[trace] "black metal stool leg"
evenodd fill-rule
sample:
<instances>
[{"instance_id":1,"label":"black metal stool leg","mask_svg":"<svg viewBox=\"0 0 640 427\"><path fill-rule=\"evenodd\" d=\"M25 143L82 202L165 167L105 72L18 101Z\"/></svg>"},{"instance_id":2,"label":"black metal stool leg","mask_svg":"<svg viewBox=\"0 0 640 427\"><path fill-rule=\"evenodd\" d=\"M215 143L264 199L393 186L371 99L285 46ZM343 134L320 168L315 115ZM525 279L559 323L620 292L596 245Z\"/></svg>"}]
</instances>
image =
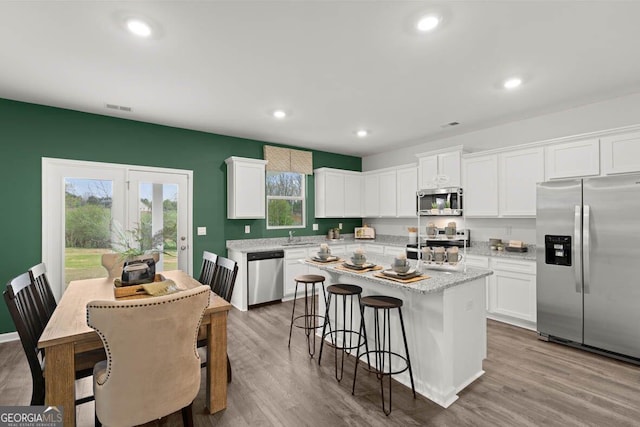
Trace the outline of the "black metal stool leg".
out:
<instances>
[{"instance_id":1,"label":"black metal stool leg","mask_svg":"<svg viewBox=\"0 0 640 427\"><path fill-rule=\"evenodd\" d=\"M292 333L292 329L294 324L294 319L296 302L297 298L297 291L299 282L296 281L296 283L294 295L293 307L292 311L290 327L290 332L289 336L288 347L290 347Z\"/></svg>"},{"instance_id":2,"label":"black metal stool leg","mask_svg":"<svg viewBox=\"0 0 640 427\"><path fill-rule=\"evenodd\" d=\"M318 364L320 365L321 361L324 342L324 336L325 338L327 324L330 323L329 314L330 305L331 301L331 294L329 294L325 308L325 318L323 324L322 336L320 349L319 351ZM332 340L332 344L333 342L333 338L331 334ZM330 326L330 330L331 332L331 328Z\"/></svg>"},{"instance_id":3,"label":"black metal stool leg","mask_svg":"<svg viewBox=\"0 0 640 427\"><path fill-rule=\"evenodd\" d=\"M408 369L409 371L412 388L414 399L416 398L416 394L413 375L412 372L412 368L409 355L408 347L403 319L401 308L398 308L399 316L403 338Z\"/></svg>"}]
</instances>

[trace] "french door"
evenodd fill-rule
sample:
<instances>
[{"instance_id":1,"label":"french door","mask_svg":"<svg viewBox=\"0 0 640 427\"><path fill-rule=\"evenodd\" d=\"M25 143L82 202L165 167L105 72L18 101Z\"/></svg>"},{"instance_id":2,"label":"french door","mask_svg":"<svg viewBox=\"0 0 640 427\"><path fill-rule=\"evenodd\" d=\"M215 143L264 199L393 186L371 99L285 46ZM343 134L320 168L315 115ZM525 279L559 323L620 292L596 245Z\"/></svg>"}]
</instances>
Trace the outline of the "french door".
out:
<instances>
[{"instance_id":1,"label":"french door","mask_svg":"<svg viewBox=\"0 0 640 427\"><path fill-rule=\"evenodd\" d=\"M43 158L42 167L42 257L47 266L49 279L56 298L60 297L71 280L108 276L103 256L110 253L131 230L135 230L137 238L134 244L148 250L153 249L160 252L160 260L156 267L157 271L180 269L191 274L192 255L191 251L192 171Z\"/></svg>"}]
</instances>

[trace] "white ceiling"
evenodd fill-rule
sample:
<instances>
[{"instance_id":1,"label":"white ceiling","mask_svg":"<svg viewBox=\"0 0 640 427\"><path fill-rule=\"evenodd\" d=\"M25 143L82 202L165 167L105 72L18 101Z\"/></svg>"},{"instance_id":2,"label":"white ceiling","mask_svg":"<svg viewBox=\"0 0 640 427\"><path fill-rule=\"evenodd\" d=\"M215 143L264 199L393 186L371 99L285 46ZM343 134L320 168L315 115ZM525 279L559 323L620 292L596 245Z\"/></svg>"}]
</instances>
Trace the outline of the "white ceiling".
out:
<instances>
[{"instance_id":1,"label":"white ceiling","mask_svg":"<svg viewBox=\"0 0 640 427\"><path fill-rule=\"evenodd\" d=\"M161 124L359 156L378 153L515 120L640 91L640 1L464 1L448 2L390 1L235 1L140 1L136 2L94 1L4 1L0 3L0 97ZM158 32L150 39L139 39L124 30L123 20L132 16L148 19ZM416 19L433 10L445 17L442 26L431 34L417 34L413 29ZM513 75L523 76L525 84L511 93L500 87L501 80ZM270 113L280 107L291 113L285 120L274 120ZM113 111L106 108L106 103L132 107L132 112ZM370 129L371 135L363 140L354 135L358 128ZM443 129L442 124L458 120L459 126Z\"/></svg>"}]
</instances>

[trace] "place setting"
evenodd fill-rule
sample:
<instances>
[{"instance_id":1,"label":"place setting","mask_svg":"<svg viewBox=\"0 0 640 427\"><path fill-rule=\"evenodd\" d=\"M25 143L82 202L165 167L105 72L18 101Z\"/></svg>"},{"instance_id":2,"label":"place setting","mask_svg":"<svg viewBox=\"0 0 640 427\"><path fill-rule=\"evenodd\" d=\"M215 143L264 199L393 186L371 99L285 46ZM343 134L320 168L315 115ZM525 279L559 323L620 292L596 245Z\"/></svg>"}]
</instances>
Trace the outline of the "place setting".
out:
<instances>
[{"instance_id":1,"label":"place setting","mask_svg":"<svg viewBox=\"0 0 640 427\"><path fill-rule=\"evenodd\" d=\"M350 260L346 260L341 264L335 267L337 269L346 271L350 271L358 273L364 273L370 271L374 271L381 270L383 267L367 261L367 259L363 249L358 247L353 253Z\"/></svg>"},{"instance_id":2,"label":"place setting","mask_svg":"<svg viewBox=\"0 0 640 427\"><path fill-rule=\"evenodd\" d=\"M307 260L313 263L322 264L328 264L343 261L340 257L332 255L329 246L325 243L321 243L319 250L316 255L312 256Z\"/></svg>"},{"instance_id":3,"label":"place setting","mask_svg":"<svg viewBox=\"0 0 640 427\"><path fill-rule=\"evenodd\" d=\"M406 256L406 253L402 253L395 257L390 269L383 269L381 272L374 274L374 276L402 283L410 283L419 281L430 278L426 275L425 275L420 271L415 268L412 268Z\"/></svg>"}]
</instances>

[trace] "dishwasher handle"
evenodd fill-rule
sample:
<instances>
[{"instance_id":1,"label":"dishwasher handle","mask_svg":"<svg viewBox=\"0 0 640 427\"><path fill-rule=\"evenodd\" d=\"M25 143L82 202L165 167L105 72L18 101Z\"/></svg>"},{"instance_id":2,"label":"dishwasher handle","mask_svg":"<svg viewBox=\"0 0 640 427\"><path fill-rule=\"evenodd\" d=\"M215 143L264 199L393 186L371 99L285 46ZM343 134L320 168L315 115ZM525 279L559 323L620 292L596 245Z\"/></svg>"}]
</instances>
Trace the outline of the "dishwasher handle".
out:
<instances>
[{"instance_id":1,"label":"dishwasher handle","mask_svg":"<svg viewBox=\"0 0 640 427\"><path fill-rule=\"evenodd\" d=\"M253 252L247 253L247 261L256 261L270 259L284 258L284 251L280 250L274 250L276 251Z\"/></svg>"}]
</instances>

